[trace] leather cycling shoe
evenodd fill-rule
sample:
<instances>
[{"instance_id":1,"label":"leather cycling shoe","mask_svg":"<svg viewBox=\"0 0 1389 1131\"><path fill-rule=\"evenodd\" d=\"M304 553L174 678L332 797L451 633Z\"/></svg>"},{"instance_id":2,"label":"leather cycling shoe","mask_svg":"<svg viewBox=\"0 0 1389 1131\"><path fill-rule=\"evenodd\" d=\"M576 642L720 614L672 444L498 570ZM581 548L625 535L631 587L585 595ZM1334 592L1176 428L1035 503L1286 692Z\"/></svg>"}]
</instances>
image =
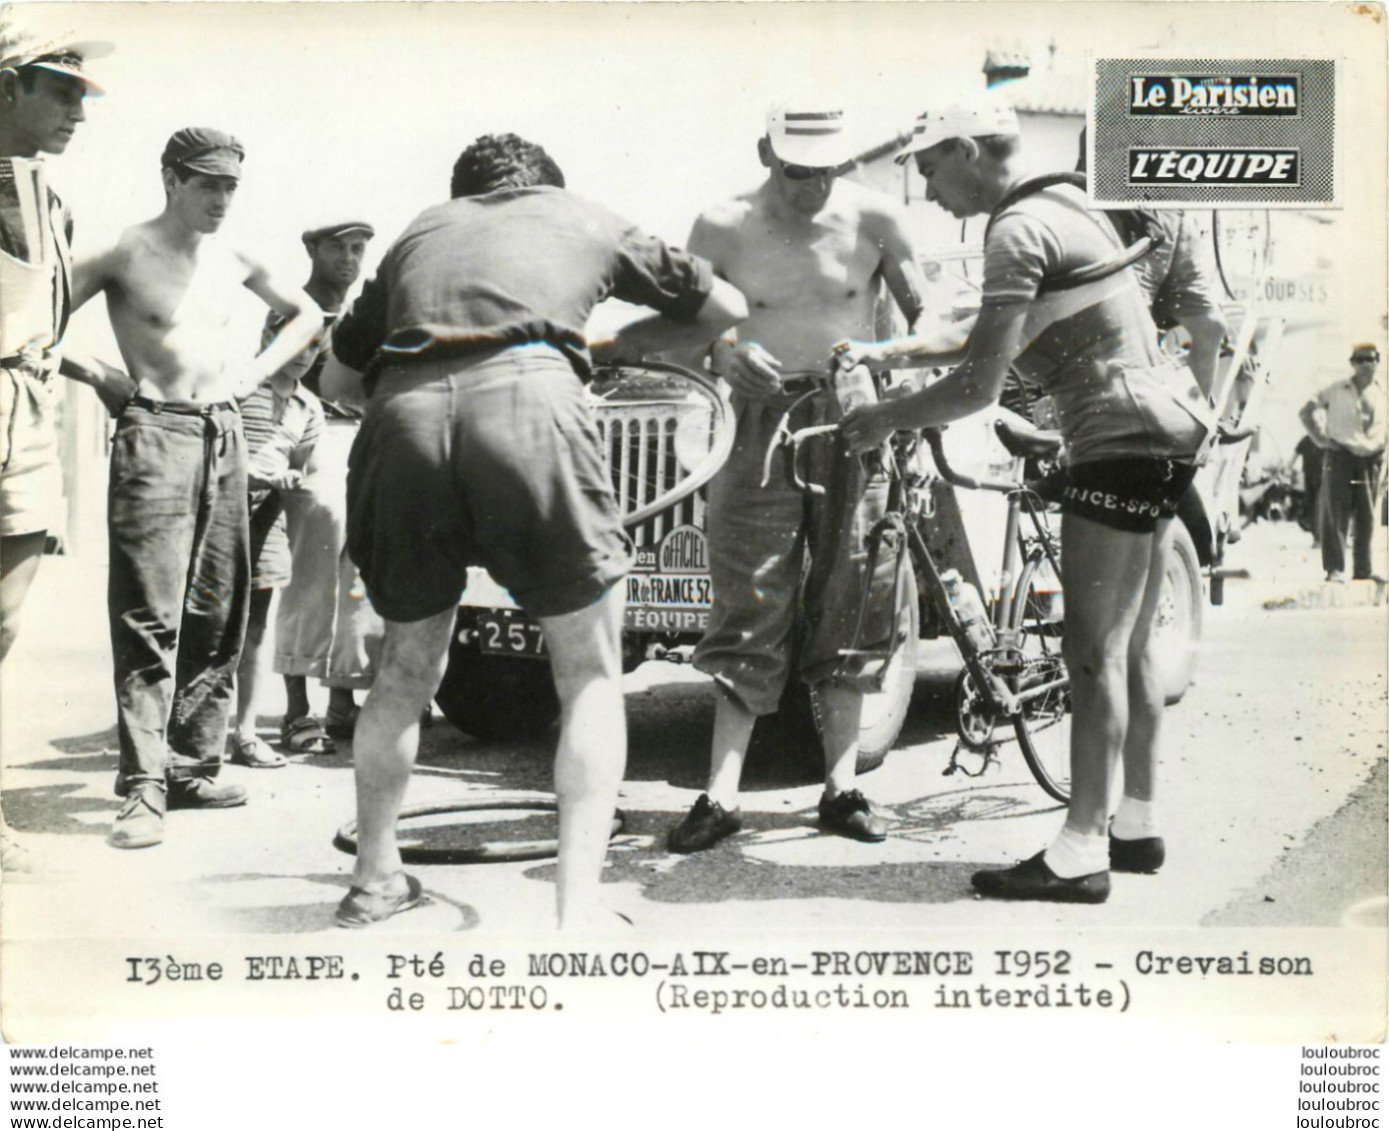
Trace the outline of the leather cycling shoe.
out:
<instances>
[{"instance_id":1,"label":"leather cycling shoe","mask_svg":"<svg viewBox=\"0 0 1389 1131\"><path fill-rule=\"evenodd\" d=\"M976 872L970 882L981 895L1000 899L1099 904L1105 901L1110 893L1110 880L1108 870L1069 879L1058 877L1045 862L1042 852L1010 868Z\"/></svg>"},{"instance_id":2,"label":"leather cycling shoe","mask_svg":"<svg viewBox=\"0 0 1389 1131\"><path fill-rule=\"evenodd\" d=\"M246 804L249 794L244 787L232 784L220 784L208 778L172 779L168 784L167 800L169 809L206 809L235 807Z\"/></svg>"},{"instance_id":3,"label":"leather cycling shoe","mask_svg":"<svg viewBox=\"0 0 1389 1131\"><path fill-rule=\"evenodd\" d=\"M1162 837L1150 837L1130 839L1120 839L1111 834L1109 838L1109 857L1111 871L1150 874L1158 872L1165 860L1165 844Z\"/></svg>"},{"instance_id":4,"label":"leather cycling shoe","mask_svg":"<svg viewBox=\"0 0 1389 1131\"><path fill-rule=\"evenodd\" d=\"M819 825L823 830L861 841L874 843L886 840L888 824L884 819L873 814L868 801L861 791L856 789L841 793L832 798L823 793L818 805Z\"/></svg>"},{"instance_id":5,"label":"leather cycling shoe","mask_svg":"<svg viewBox=\"0 0 1389 1131\"><path fill-rule=\"evenodd\" d=\"M720 803L711 802L707 794L701 794L690 811L668 834L668 846L670 851L681 854L687 854L708 849L723 839L739 831L742 826L742 816L739 808L727 812Z\"/></svg>"}]
</instances>

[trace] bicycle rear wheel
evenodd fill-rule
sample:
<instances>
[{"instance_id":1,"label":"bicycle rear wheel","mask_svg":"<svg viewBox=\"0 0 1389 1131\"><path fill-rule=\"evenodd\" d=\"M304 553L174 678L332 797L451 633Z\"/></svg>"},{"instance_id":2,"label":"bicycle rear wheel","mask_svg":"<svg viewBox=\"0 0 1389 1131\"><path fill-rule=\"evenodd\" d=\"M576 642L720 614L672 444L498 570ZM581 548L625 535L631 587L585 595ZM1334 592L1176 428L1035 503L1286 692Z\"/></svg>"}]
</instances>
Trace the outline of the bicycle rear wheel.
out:
<instances>
[{"instance_id":1,"label":"bicycle rear wheel","mask_svg":"<svg viewBox=\"0 0 1389 1131\"><path fill-rule=\"evenodd\" d=\"M678 366L653 361L598 368L588 388L624 525L632 532L652 522L675 526L693 519L667 513L695 494L721 468L733 446L735 425L730 403L714 379Z\"/></svg>"},{"instance_id":2,"label":"bicycle rear wheel","mask_svg":"<svg viewBox=\"0 0 1389 1131\"><path fill-rule=\"evenodd\" d=\"M1034 777L1046 793L1063 804L1070 799L1070 752L1072 715L1069 681L1061 651L1061 585L1051 572L1041 551L1030 554L1019 578L1010 626L1016 633L1018 649L1009 683L1018 694L1047 689L1026 699L1019 714L1014 719L1014 727L1022 753Z\"/></svg>"}]
</instances>

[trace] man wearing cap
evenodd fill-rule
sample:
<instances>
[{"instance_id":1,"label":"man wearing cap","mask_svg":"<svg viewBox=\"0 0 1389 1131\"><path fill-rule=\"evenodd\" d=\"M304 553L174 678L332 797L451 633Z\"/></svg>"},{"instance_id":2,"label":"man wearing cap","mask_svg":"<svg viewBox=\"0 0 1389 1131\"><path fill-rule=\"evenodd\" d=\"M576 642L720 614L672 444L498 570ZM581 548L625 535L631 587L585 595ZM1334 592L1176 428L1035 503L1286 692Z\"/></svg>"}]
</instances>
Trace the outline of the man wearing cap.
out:
<instances>
[{"instance_id":1,"label":"man wearing cap","mask_svg":"<svg viewBox=\"0 0 1389 1131\"><path fill-rule=\"evenodd\" d=\"M981 310L960 365L943 379L910 396L852 411L843 425L854 450L871 450L894 430L939 426L986 408L997 399L1010 368L1054 398L1069 464L1063 500L1062 549L1068 595L1064 648L1072 693L1072 793L1064 828L1050 848L1013 868L977 872L971 881L981 894L997 898L1099 903L1110 893L1110 871L1154 872L1166 853L1155 808L1155 768L1163 695L1150 644L1176 502L1193 477L1198 453L1214 432L1214 412L1188 369L1159 352L1155 327L1132 272L1121 268L1123 245L1107 217L1086 211L1083 191L1068 183L1039 190L1026 182L1016 115L995 92L984 92L922 115L898 160L912 159L927 182L926 196L958 218L987 213ZM909 341L883 343L860 351L869 364L935 362L934 347ZM1124 794L1110 827L1110 784L1120 754L1124 762ZM1077 269L1099 267L1084 285L1050 291L1047 283Z\"/></svg>"},{"instance_id":2,"label":"man wearing cap","mask_svg":"<svg viewBox=\"0 0 1389 1131\"><path fill-rule=\"evenodd\" d=\"M123 372L92 359L58 352L71 309L71 217L47 181L44 155L62 155L84 117L83 98L103 93L83 69L87 60L110 53L110 44L69 42L65 37L46 37L20 25L13 7L0 11L0 663L8 653L18 631L21 608L37 571L49 531L59 524L62 484L55 424L57 372L91 385L112 412L133 392L133 383ZM7 874L24 870L26 863L0 819L0 866Z\"/></svg>"},{"instance_id":3,"label":"man wearing cap","mask_svg":"<svg viewBox=\"0 0 1389 1131\"><path fill-rule=\"evenodd\" d=\"M290 754L323 754L333 752L333 737L350 737L357 710L353 691L369 689L383 626L367 600L346 548L346 483L349 452L360 426L362 407L347 401L322 400L326 426L312 452L300 487L285 493L284 500L293 563L290 581L282 596L276 627L275 669L284 676L287 705L281 733L282 747ZM302 233L311 262L311 274L305 289L324 313L324 331L316 344L285 368L302 370L301 386L316 395L321 393L319 378L329 352L330 329L343 308L347 293L357 280L368 241L375 235L373 227L364 221L340 220ZM330 690L326 728L311 714L306 685L308 675L319 678ZM273 312L267 318L264 340L268 345L284 321Z\"/></svg>"},{"instance_id":4,"label":"man wearing cap","mask_svg":"<svg viewBox=\"0 0 1389 1131\"><path fill-rule=\"evenodd\" d=\"M750 318L712 343L707 365L731 385L738 432L730 460L710 484L707 528L714 595L708 630L697 647L694 663L719 685L708 788L668 837L669 849L683 854L707 849L740 829L739 780L756 719L775 712L794 663L818 702L825 761L825 789L819 804L819 823L824 830L863 841L883 841L887 827L854 784L863 695L886 668L885 660L840 655L853 646L866 565L864 537L885 504L885 487L838 443L816 445L814 477L828 489L824 497L808 497L791 484L778 466L763 487L763 460L782 414L809 389L822 389L796 408L793 427L817 425L838 415L833 393L824 389L832 347L839 341L873 334L887 310L884 286L911 327L921 313L922 284L901 212L888 197L838 177L853 160L841 108L811 101L772 107L757 150L768 177L757 189L707 210L695 224L688 244L750 299ZM893 617L877 617L857 644L861 651L892 646ZM891 564L886 555L876 589L892 592ZM798 610L804 631L798 655L791 654Z\"/></svg>"},{"instance_id":5,"label":"man wearing cap","mask_svg":"<svg viewBox=\"0 0 1389 1131\"><path fill-rule=\"evenodd\" d=\"M364 927L422 903L420 882L402 872L395 828L416 754L420 718L443 674L468 566L481 564L542 627L561 706L561 729L553 771L559 810L557 905L559 927L606 926L599 915L599 883L626 753L620 634L628 551L600 442L583 387L593 356L628 358L659 349L694 347L746 315L743 296L712 273L707 262L645 234L604 208L566 190L563 172L542 147L512 134L479 137L454 163L450 200L421 213L387 251L379 271L333 328L333 353L321 380L329 397L361 384L370 395L348 479L349 550L386 625L380 665L354 734L359 842L352 887L336 911L339 926ZM658 312L624 327L611 342L589 344L583 329L594 306L609 295Z\"/></svg>"},{"instance_id":6,"label":"man wearing cap","mask_svg":"<svg viewBox=\"0 0 1389 1131\"><path fill-rule=\"evenodd\" d=\"M261 264L215 238L238 187L244 150L234 137L211 128L188 128L171 135L161 160L166 203L163 213L122 233L115 246L78 265L74 305L103 292L117 343L139 388L119 419L112 447L109 499L110 565L108 595L120 747L116 792L125 799L109 838L113 847L138 848L162 842L166 808L222 808L245 803L245 789L218 781L234 675L245 632L249 578L246 445L237 404L308 345L321 326L321 313L304 292L278 285ZM254 357L245 356L231 332L230 315L242 286L290 320L274 342Z\"/></svg>"},{"instance_id":7,"label":"man wearing cap","mask_svg":"<svg viewBox=\"0 0 1389 1131\"><path fill-rule=\"evenodd\" d=\"M1373 578L1372 546L1375 506L1380 489L1387 434L1385 386L1376 379L1380 355L1377 344L1366 342L1355 345L1350 356L1352 376L1327 386L1305 404L1298 414L1311 440L1323 449L1322 490L1326 508L1321 530L1323 566L1327 582L1345 582L1345 549L1348 532L1353 534L1353 580Z\"/></svg>"}]
</instances>

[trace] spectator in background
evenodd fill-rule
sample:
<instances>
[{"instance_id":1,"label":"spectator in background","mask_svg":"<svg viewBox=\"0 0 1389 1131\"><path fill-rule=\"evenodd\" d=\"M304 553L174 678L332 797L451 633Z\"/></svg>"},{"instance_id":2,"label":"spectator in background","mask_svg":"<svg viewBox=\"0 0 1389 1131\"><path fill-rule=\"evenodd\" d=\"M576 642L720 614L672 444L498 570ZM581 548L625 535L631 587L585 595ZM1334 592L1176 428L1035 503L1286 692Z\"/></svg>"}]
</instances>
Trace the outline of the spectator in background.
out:
<instances>
[{"instance_id":1,"label":"spectator in background","mask_svg":"<svg viewBox=\"0 0 1389 1131\"><path fill-rule=\"evenodd\" d=\"M251 571L251 585L246 636L236 675L237 705L228 758L234 763L253 768L279 768L287 764L283 755L270 748L256 733L257 720L264 702L268 660L266 633L276 607L279 592L291 579L292 562L284 510L284 495L301 485L304 469L324 426L323 411L317 398L301 386L291 362L240 403L247 453Z\"/></svg>"},{"instance_id":2,"label":"spectator in background","mask_svg":"<svg viewBox=\"0 0 1389 1131\"><path fill-rule=\"evenodd\" d=\"M1324 451L1309 435L1304 435L1296 445L1295 453L1300 462L1303 482L1303 506L1299 524L1312 534L1314 548L1321 544L1321 529L1324 508L1322 487L1323 477Z\"/></svg>"},{"instance_id":3,"label":"spectator in background","mask_svg":"<svg viewBox=\"0 0 1389 1131\"><path fill-rule=\"evenodd\" d=\"M1375 511L1386 444L1386 406L1384 386L1376 379L1381 352L1373 342L1354 345L1350 359L1353 369L1351 376L1328 386L1305 404L1299 416L1311 439L1324 450L1323 485L1325 496L1325 520L1322 527L1322 559L1328 583L1345 582L1345 544L1348 532L1353 534L1353 580L1374 578L1371 553Z\"/></svg>"},{"instance_id":4,"label":"spectator in background","mask_svg":"<svg viewBox=\"0 0 1389 1131\"><path fill-rule=\"evenodd\" d=\"M0 664L16 639L21 609L37 571L50 530L59 525L62 487L55 426L58 372L93 386L109 410L116 412L134 391L134 383L125 373L97 361L60 355L59 347L71 310L71 216L48 182L44 156L62 155L84 118L83 99L103 92L85 73L86 60L110 54L111 44L73 42L40 34L12 5L0 10ZM0 815L0 867L8 876L37 870L32 857L12 839Z\"/></svg>"},{"instance_id":5,"label":"spectator in background","mask_svg":"<svg viewBox=\"0 0 1389 1131\"><path fill-rule=\"evenodd\" d=\"M103 292L116 341L139 387L119 418L112 446L108 516L110 559L108 602L120 745L116 793L125 799L108 838L111 846L129 850L162 843L167 809L220 809L247 803L246 789L219 781L236 669L244 641L249 585L246 454L239 400L249 396L310 342L322 323L317 307L301 290L283 287L261 263L215 238L239 187L244 149L235 138L218 130L196 127L175 131L160 158L165 207L157 217L124 231L115 244L77 266L73 307ZM231 325L244 288L290 320L275 343L248 358Z\"/></svg>"},{"instance_id":6,"label":"spectator in background","mask_svg":"<svg viewBox=\"0 0 1389 1131\"><path fill-rule=\"evenodd\" d=\"M362 220L341 219L304 232L302 238L312 266L305 290L324 311L324 330L319 340L290 364L302 373L301 386L320 399L325 425L297 487L283 494L293 568L280 602L275 631L275 670L284 676L287 708L281 730L281 747L289 754L321 755L333 752L333 738L351 738L357 715L353 692L369 688L382 637L382 622L371 607L356 569L346 552L346 484L349 454L362 420L361 404L322 398L319 382L332 329L358 276L373 227ZM322 723L313 715L307 693L307 677L317 678L330 690L326 716ZM273 312L267 317L266 341L276 335L283 320Z\"/></svg>"}]
</instances>

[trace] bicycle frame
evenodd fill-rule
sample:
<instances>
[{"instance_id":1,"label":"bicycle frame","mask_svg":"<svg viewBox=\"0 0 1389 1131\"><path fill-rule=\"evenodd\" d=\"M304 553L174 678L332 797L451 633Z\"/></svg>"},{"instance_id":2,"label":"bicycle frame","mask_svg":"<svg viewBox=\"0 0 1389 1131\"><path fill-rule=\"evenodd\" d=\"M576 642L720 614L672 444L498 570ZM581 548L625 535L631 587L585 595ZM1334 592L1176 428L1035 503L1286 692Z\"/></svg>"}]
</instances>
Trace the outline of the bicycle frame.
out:
<instances>
[{"instance_id":1,"label":"bicycle frame","mask_svg":"<svg viewBox=\"0 0 1389 1131\"><path fill-rule=\"evenodd\" d=\"M869 532L866 577L874 577L886 541L896 540L892 607L896 609L900 597L903 556L909 554L965 664L994 711L1007 718L1015 717L1026 703L1056 692L1067 681L1055 680L1018 690L1011 689L983 657L1018 648L1010 627L1017 601L1026 599L1014 593L1014 583L1024 566L1019 512L1025 510L1036 532L1041 550L1060 579L1060 563L1034 503L1035 494L1021 481L975 479L952 468L944 454L938 429L926 429L924 435L941 479L964 489L997 491L1008 499L1000 596L994 607L991 626L995 647L981 650L951 605L940 572L919 525L928 517L922 504L910 497L911 485L897 446L883 463L890 480L886 513ZM789 428L790 409L783 416L764 462L764 486L768 479L777 447L787 449L786 472L797 489L820 495L825 488L805 480L800 469L800 451L806 441L827 438L837 432L839 425L820 425L796 431ZM846 657L872 654L888 660L885 650L859 648L871 593L866 586L860 600L853 641L841 654Z\"/></svg>"}]
</instances>

